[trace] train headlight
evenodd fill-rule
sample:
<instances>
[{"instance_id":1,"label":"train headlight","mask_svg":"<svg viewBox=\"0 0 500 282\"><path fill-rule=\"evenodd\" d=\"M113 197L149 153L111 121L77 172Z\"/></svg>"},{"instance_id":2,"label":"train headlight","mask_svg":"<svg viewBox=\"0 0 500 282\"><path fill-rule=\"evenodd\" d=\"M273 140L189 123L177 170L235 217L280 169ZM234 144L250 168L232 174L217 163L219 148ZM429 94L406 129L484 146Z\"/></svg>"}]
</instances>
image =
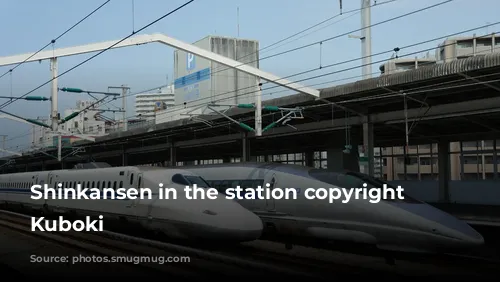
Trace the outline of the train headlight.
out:
<instances>
[{"instance_id":1,"label":"train headlight","mask_svg":"<svg viewBox=\"0 0 500 282\"><path fill-rule=\"evenodd\" d=\"M209 210L204 210L203 213L210 215L217 215L217 213L213 211Z\"/></svg>"}]
</instances>

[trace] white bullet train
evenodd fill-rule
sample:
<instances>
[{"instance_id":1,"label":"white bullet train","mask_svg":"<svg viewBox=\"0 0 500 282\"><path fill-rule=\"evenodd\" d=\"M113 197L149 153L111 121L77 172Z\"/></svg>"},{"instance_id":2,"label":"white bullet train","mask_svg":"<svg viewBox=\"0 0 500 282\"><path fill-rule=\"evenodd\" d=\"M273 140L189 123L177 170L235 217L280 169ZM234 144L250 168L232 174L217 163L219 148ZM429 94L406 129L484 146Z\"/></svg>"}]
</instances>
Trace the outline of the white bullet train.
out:
<instances>
[{"instance_id":1,"label":"white bullet train","mask_svg":"<svg viewBox=\"0 0 500 282\"><path fill-rule=\"evenodd\" d=\"M197 175L182 169L170 169L150 167L130 167L117 167L30 172L9 174L0 174L0 204L21 206L46 212L69 213L73 215L86 216L103 215L104 227L107 220L116 219L123 223L139 224L148 229L161 232L173 238L193 240L223 240L239 242L257 240L261 235L263 228L262 221L256 215L244 208L239 203L220 197L215 200L187 200L184 191L185 186L196 184L200 187L208 187L207 183ZM79 183L82 188L97 188L101 191L105 188L148 188L152 190L152 199L129 199L121 200L113 199L85 200L63 199L48 199L32 200L31 187L36 184L41 185L48 184L49 189L56 187L60 182L63 188L76 188ZM178 198L174 200L158 199L158 191L159 183L163 183L163 188L176 188Z\"/></svg>"},{"instance_id":2,"label":"white bullet train","mask_svg":"<svg viewBox=\"0 0 500 282\"><path fill-rule=\"evenodd\" d=\"M425 203L413 199L405 195L404 200L383 200L377 203L372 203L362 197L358 200L352 199L346 203L341 203L344 197L330 204L328 198L323 200L316 199L310 200L305 198L304 193L307 188L361 188L364 182L369 187L383 187L384 182L360 173L350 172L334 172L295 165L271 163L232 163L226 164L187 166L181 168L197 174L204 178L209 184L221 193L238 185L242 188L270 185L269 189L278 188L294 188L298 192L297 199L265 200L239 200L240 204L261 217L264 223L266 235L270 231L276 236L286 238L308 238L315 242L323 240L368 245L375 246L377 250L404 252L437 252L461 249L483 245L484 241L483 237L466 223ZM292 248L289 242L287 248Z\"/></svg>"}]
</instances>

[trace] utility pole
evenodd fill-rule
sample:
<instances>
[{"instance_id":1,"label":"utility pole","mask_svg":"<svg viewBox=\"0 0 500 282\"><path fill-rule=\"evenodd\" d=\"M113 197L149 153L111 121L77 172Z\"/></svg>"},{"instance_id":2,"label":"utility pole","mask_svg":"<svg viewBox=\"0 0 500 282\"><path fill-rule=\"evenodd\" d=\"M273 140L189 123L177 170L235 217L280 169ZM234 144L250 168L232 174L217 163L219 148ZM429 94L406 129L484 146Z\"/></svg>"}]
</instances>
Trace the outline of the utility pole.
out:
<instances>
[{"instance_id":1,"label":"utility pole","mask_svg":"<svg viewBox=\"0 0 500 282\"><path fill-rule=\"evenodd\" d=\"M372 63L371 56L371 26L370 28L371 22L371 0L361 0L361 26L362 30L361 34L362 56L363 58L362 63L363 67L362 71L363 79L371 78L372 69L371 64Z\"/></svg>"},{"instance_id":2,"label":"utility pole","mask_svg":"<svg viewBox=\"0 0 500 282\"><path fill-rule=\"evenodd\" d=\"M371 46L371 0L361 0L361 35L348 35L349 38L356 38L361 40L362 71L362 79L367 79L371 78L372 71ZM363 125L363 153L360 152L360 158L366 159L363 163L363 172L372 176L374 173L374 157L373 136L373 125L370 121L366 121ZM342 1L340 1L340 8L342 11Z\"/></svg>"},{"instance_id":3,"label":"utility pole","mask_svg":"<svg viewBox=\"0 0 500 282\"><path fill-rule=\"evenodd\" d=\"M50 59L50 67L52 79L51 84L51 116L50 114L51 120L51 128L53 133L57 134L58 142L58 161L61 162L62 158L62 138L61 133L58 132L59 119L58 110L58 90L57 67L57 59L58 58L54 57Z\"/></svg>"},{"instance_id":4,"label":"utility pole","mask_svg":"<svg viewBox=\"0 0 500 282\"><path fill-rule=\"evenodd\" d=\"M257 81L258 83L257 88L258 86L257 93L255 103L255 136L262 136L262 86L261 80L259 77Z\"/></svg>"},{"instance_id":5,"label":"utility pole","mask_svg":"<svg viewBox=\"0 0 500 282\"><path fill-rule=\"evenodd\" d=\"M362 79L367 79L371 78L372 71L371 48L371 3L370 5L371 0L361 0L361 35L348 35L349 38L355 38L361 40L361 46L362 68Z\"/></svg>"},{"instance_id":6,"label":"utility pole","mask_svg":"<svg viewBox=\"0 0 500 282\"><path fill-rule=\"evenodd\" d=\"M126 114L126 96L130 88L125 85L120 85L122 86L110 86L108 87L108 91L111 89L122 89L122 110L121 108L123 115L123 131L127 131L128 129L128 124Z\"/></svg>"}]
</instances>

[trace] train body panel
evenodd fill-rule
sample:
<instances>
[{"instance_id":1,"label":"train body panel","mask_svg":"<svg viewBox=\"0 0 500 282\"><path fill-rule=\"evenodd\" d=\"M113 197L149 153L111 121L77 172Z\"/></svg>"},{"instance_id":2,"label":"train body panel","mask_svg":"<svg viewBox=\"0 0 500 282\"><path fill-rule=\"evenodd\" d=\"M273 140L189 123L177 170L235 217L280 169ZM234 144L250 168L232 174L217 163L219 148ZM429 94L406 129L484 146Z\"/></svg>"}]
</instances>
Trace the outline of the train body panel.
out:
<instances>
[{"instance_id":1,"label":"train body panel","mask_svg":"<svg viewBox=\"0 0 500 282\"><path fill-rule=\"evenodd\" d=\"M241 205L260 216L265 225L273 229L276 234L286 236L301 236L319 239L346 241L376 245L382 249L410 251L430 251L442 248L456 248L477 246L484 243L483 237L464 222L425 203L412 199L406 195L404 200L382 200L377 203L372 203L362 197L355 199L353 195L346 203L339 202L346 199L345 195L331 204L328 199L307 199L304 194L307 188L362 188L365 182L368 188L376 187L381 188L384 183L364 175L352 173L338 173L295 165L256 163L235 163L229 164L186 166L182 168L200 175L221 192L228 188L234 188L238 185L242 188L266 187L269 182L269 189L279 188L283 190L290 188L297 192L297 199L260 199L238 200Z\"/></svg>"},{"instance_id":2,"label":"train body panel","mask_svg":"<svg viewBox=\"0 0 500 282\"><path fill-rule=\"evenodd\" d=\"M179 169L173 169L138 167L132 167L104 168L64 170L8 174L0 175L0 203L16 204L47 212L70 213L81 215L102 215L106 218L112 218L121 220L125 223L140 223L145 228L163 232L168 236L185 239L220 239L240 241L251 241L259 238L263 228L261 220L255 215L236 202L227 200L222 197L215 200L203 199L191 200L184 197L184 186L192 186L194 182L205 189L209 187L204 180L191 172ZM98 188L103 198L107 195L108 199L102 198L97 200L87 199L83 200L73 199L64 199L47 197L37 200L31 199L32 194L31 187L36 184L42 186L46 183L49 188L59 188L63 191L71 191L65 188ZM142 188L149 188L152 194L144 193L145 198L141 198L135 193L136 199L127 198L121 199L111 198L110 194L120 188L125 188L129 196L135 196L129 191L149 191ZM176 191L177 199L159 199L161 182L164 188L170 188Z\"/></svg>"}]
</instances>

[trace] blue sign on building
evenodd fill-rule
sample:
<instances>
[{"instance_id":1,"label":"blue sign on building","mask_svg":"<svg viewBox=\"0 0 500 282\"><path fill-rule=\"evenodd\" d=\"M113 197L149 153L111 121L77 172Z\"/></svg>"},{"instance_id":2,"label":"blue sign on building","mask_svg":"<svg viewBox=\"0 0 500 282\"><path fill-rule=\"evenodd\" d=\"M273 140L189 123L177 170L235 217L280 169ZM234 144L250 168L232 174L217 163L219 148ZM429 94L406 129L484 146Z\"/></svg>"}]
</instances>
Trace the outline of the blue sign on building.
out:
<instances>
[{"instance_id":1,"label":"blue sign on building","mask_svg":"<svg viewBox=\"0 0 500 282\"><path fill-rule=\"evenodd\" d=\"M189 71L195 69L196 65L196 62L194 54L188 53L186 55L186 69Z\"/></svg>"},{"instance_id":2,"label":"blue sign on building","mask_svg":"<svg viewBox=\"0 0 500 282\"><path fill-rule=\"evenodd\" d=\"M179 78L175 80L174 85L175 89L181 89L185 92L184 97L184 101L189 101L197 99L200 97L200 90L199 83L210 79L211 75L210 68L206 68L204 69Z\"/></svg>"}]
</instances>

